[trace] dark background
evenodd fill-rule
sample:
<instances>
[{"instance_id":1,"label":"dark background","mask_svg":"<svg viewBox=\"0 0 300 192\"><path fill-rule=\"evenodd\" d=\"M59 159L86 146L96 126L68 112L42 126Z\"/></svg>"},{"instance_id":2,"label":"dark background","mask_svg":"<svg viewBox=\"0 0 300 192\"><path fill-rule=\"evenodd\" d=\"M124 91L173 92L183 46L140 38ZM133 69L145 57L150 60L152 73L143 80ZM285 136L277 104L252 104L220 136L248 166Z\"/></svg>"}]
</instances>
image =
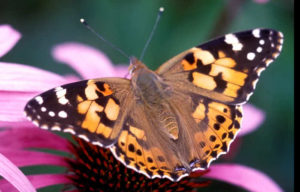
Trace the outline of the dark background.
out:
<instances>
[{"instance_id":1,"label":"dark background","mask_svg":"<svg viewBox=\"0 0 300 192\"><path fill-rule=\"evenodd\" d=\"M258 4L251 0L233 0L229 1L217 0L153 0L149 1L133 0L91 0L87 1L63 0L42 1L38 0L0 0L0 24L9 24L22 33L22 38L12 51L0 60L31 65L61 74L69 74L75 72L67 66L57 63L51 56L51 48L60 43L71 41L80 42L97 48L107 54L114 64L127 64L128 60L99 40L80 23L79 19L83 17L99 32L107 39L130 55L139 56L151 30L159 7L164 6L165 10L155 35L145 56L144 61L150 68L154 69L168 59L182 51L199 44L219 35L260 27L271 28L281 31L285 37L282 54L263 74L254 93L249 102L266 112L266 120L257 131L242 138L239 150L235 157L230 162L242 164L252 167L265 173L273 179L286 191L294 191L294 72L294 2L290 0L274 0L264 4ZM217 181L212 187L202 190L206 191L230 191L244 191L240 189ZM216 162L226 161L221 159Z\"/></svg>"}]
</instances>

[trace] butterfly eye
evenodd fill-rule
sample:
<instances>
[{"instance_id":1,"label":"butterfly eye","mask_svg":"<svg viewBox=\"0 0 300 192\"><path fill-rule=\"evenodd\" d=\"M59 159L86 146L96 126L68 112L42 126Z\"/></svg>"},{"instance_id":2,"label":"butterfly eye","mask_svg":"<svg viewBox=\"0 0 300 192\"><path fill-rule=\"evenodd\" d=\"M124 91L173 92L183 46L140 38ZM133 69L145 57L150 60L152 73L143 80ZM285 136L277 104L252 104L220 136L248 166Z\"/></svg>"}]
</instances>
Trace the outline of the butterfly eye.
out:
<instances>
[{"instance_id":1,"label":"butterfly eye","mask_svg":"<svg viewBox=\"0 0 300 192\"><path fill-rule=\"evenodd\" d=\"M131 76L136 69L136 66L132 63L131 63L128 69L129 71L129 73Z\"/></svg>"}]
</instances>

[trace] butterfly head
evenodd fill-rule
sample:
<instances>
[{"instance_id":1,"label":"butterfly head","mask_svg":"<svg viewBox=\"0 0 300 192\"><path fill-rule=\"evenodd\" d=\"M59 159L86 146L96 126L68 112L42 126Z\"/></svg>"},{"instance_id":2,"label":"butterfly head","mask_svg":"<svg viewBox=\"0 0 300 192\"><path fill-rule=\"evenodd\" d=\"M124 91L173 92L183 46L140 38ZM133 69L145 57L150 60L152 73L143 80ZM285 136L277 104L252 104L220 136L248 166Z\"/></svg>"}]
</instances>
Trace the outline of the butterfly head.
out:
<instances>
[{"instance_id":1,"label":"butterfly head","mask_svg":"<svg viewBox=\"0 0 300 192\"><path fill-rule=\"evenodd\" d=\"M130 57L130 65L128 69L131 76L132 75L138 71L143 68L147 68L142 62L135 57Z\"/></svg>"}]
</instances>

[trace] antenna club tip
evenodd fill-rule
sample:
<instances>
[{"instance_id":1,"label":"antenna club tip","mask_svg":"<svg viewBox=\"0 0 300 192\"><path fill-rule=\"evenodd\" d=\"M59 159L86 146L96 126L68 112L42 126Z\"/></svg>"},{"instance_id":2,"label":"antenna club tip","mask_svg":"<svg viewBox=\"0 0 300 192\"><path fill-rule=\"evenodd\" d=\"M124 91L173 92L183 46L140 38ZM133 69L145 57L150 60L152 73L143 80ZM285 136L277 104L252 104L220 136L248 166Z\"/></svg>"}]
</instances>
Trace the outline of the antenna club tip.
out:
<instances>
[{"instance_id":1,"label":"antenna club tip","mask_svg":"<svg viewBox=\"0 0 300 192\"><path fill-rule=\"evenodd\" d=\"M80 21L82 23L86 22L85 21L85 19L81 18Z\"/></svg>"},{"instance_id":2,"label":"antenna club tip","mask_svg":"<svg viewBox=\"0 0 300 192\"><path fill-rule=\"evenodd\" d=\"M159 10L159 12L162 12L160 13L164 12L164 7L160 7Z\"/></svg>"}]
</instances>

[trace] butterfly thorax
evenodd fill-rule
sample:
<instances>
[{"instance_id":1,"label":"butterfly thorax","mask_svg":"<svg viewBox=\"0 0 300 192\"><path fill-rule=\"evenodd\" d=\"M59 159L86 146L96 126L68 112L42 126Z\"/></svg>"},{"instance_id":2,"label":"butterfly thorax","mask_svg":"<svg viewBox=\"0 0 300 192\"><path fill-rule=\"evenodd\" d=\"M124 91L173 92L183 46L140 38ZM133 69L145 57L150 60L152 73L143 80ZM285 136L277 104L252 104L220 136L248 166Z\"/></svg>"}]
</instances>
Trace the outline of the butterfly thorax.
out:
<instances>
[{"instance_id":1,"label":"butterfly thorax","mask_svg":"<svg viewBox=\"0 0 300 192\"><path fill-rule=\"evenodd\" d=\"M131 63L132 69L132 79L131 83L136 99L137 99L144 104L149 105L155 105L161 103L165 98L167 96L168 88L163 82L162 80L157 74L150 70L142 63L136 59L132 59Z\"/></svg>"},{"instance_id":2,"label":"butterfly thorax","mask_svg":"<svg viewBox=\"0 0 300 192\"><path fill-rule=\"evenodd\" d=\"M169 86L164 83L162 78L154 72L147 68L144 64L137 60L133 58L132 63L134 69L132 75L132 88L135 95L137 102L144 106L145 106L145 110L151 112L154 116L158 117L156 121L160 122L160 128L168 134L172 139L176 140L178 137L178 124L174 112L170 106L168 102L168 97L172 94L172 90Z\"/></svg>"}]
</instances>

